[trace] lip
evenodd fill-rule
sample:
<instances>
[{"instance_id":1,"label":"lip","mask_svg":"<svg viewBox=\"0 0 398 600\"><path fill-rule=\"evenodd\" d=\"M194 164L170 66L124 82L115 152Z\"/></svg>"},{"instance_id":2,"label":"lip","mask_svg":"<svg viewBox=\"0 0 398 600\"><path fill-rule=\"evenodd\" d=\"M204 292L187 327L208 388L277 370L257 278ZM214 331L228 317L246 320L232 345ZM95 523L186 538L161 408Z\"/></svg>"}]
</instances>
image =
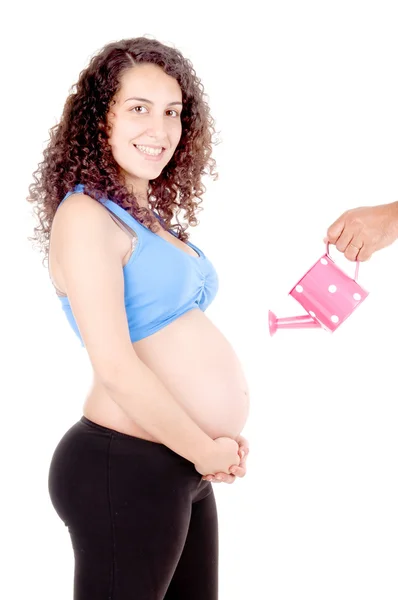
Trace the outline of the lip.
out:
<instances>
[{"instance_id":1,"label":"lip","mask_svg":"<svg viewBox=\"0 0 398 600\"><path fill-rule=\"evenodd\" d=\"M134 147L139 155L146 160L149 161L157 162L161 160L165 152L165 148L163 147L161 152L159 155L153 156L155 155L150 155L140 151L136 146L134 143ZM146 143L145 146L152 148L159 148L159 146L147 145Z\"/></svg>"}]
</instances>

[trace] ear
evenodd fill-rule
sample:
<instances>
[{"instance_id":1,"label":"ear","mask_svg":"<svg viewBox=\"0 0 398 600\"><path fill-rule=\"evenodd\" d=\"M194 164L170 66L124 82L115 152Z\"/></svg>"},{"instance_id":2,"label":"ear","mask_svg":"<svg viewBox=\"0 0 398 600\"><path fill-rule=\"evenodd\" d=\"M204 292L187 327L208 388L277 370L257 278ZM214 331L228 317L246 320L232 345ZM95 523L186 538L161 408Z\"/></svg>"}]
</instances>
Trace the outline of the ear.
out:
<instances>
[{"instance_id":1,"label":"ear","mask_svg":"<svg viewBox=\"0 0 398 600\"><path fill-rule=\"evenodd\" d=\"M105 130L108 136L110 136L112 131L112 126L116 117L116 114L111 110L110 109L106 116L105 125Z\"/></svg>"}]
</instances>

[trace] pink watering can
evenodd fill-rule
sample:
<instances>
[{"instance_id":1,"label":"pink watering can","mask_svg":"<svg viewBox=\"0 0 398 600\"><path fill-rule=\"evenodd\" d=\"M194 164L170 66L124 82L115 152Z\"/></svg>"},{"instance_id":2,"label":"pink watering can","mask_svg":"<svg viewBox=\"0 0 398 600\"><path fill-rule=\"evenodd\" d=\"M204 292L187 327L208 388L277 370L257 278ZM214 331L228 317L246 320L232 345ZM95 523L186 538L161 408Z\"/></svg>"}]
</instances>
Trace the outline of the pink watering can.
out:
<instances>
[{"instance_id":1,"label":"pink watering can","mask_svg":"<svg viewBox=\"0 0 398 600\"><path fill-rule=\"evenodd\" d=\"M292 329L299 328L322 328L333 333L352 313L363 300L368 296L368 292L361 287L357 281L359 266L359 262L356 263L354 279L350 277L336 265L329 255L329 244L327 243L326 252L290 291L289 295L296 299L307 312L307 314L298 316L277 318L271 310L268 314L270 336L274 335L277 329L284 328Z\"/></svg>"}]
</instances>

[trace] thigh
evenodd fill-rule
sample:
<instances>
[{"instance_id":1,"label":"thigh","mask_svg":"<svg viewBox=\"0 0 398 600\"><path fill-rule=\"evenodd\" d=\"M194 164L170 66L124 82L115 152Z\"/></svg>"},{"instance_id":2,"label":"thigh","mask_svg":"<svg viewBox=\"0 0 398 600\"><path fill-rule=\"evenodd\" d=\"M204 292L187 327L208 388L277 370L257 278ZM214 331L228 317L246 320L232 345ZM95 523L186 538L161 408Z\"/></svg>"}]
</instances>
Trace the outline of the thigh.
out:
<instances>
[{"instance_id":1,"label":"thigh","mask_svg":"<svg viewBox=\"0 0 398 600\"><path fill-rule=\"evenodd\" d=\"M181 494L177 488L178 484L168 487L162 486L156 489L156 482L145 479L126 483L125 494L120 487L119 492L113 489L111 496L111 510L113 515L114 543L114 600L164 600L165 595L182 554L187 538L191 516L191 498L189 494Z\"/></svg>"},{"instance_id":2,"label":"thigh","mask_svg":"<svg viewBox=\"0 0 398 600\"><path fill-rule=\"evenodd\" d=\"M192 510L188 533L182 554L164 600L218 600L218 524L216 503L212 486L207 481L205 485L210 486L210 491L203 499L199 500L192 505Z\"/></svg>"},{"instance_id":3,"label":"thigh","mask_svg":"<svg viewBox=\"0 0 398 600\"><path fill-rule=\"evenodd\" d=\"M180 499L171 504L171 497L163 491L155 497L146 495L147 488L144 482L141 490L127 490L123 502L119 502L120 498L112 490L109 516L96 531L82 525L77 529L69 527L75 558L74 587L74 600L164 600L165 595L182 554L189 529L191 504Z\"/></svg>"},{"instance_id":4,"label":"thigh","mask_svg":"<svg viewBox=\"0 0 398 600\"><path fill-rule=\"evenodd\" d=\"M192 501L196 496L201 478L190 463L163 446L144 441L137 443L134 455L129 454L129 445L123 440L114 438L111 448L109 466L110 511L112 515L114 538L114 600L163 600L184 549L191 521Z\"/></svg>"}]
</instances>

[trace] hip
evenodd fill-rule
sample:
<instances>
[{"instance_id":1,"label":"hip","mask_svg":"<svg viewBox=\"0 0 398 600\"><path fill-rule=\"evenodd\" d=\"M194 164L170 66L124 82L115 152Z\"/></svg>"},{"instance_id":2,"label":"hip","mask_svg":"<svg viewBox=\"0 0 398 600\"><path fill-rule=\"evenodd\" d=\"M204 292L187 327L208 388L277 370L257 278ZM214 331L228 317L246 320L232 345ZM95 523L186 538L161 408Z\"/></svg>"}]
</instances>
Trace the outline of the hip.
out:
<instances>
[{"instance_id":1,"label":"hip","mask_svg":"<svg viewBox=\"0 0 398 600\"><path fill-rule=\"evenodd\" d=\"M94 514L103 517L109 510L109 499L121 506L129 505L131 509L143 502L159 503L178 502L178 498L195 500L203 498L212 493L211 483L203 480L192 463L174 452L163 444L124 434L96 423L84 416L64 434L54 451L49 467L48 482L50 497L54 507L66 524L77 518L91 522Z\"/></svg>"}]
</instances>

